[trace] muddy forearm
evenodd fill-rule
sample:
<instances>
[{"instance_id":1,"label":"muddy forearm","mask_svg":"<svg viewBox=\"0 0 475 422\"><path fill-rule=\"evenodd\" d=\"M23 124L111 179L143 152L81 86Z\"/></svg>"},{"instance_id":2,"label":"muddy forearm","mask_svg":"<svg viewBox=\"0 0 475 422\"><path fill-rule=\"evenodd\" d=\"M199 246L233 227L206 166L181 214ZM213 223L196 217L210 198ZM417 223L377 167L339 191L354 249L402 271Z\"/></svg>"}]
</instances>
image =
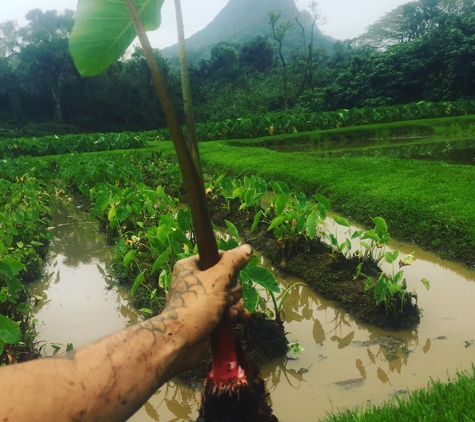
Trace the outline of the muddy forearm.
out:
<instances>
[{"instance_id":1,"label":"muddy forearm","mask_svg":"<svg viewBox=\"0 0 475 422\"><path fill-rule=\"evenodd\" d=\"M61 356L8 367L1 370L0 386L2 393L0 399L1 414L9 421L49 421L53 420L70 421L126 421L164 382L184 368L186 356L185 340L183 336L183 322L175 312L165 312L158 317L133 326L126 330Z\"/></svg>"}]
</instances>

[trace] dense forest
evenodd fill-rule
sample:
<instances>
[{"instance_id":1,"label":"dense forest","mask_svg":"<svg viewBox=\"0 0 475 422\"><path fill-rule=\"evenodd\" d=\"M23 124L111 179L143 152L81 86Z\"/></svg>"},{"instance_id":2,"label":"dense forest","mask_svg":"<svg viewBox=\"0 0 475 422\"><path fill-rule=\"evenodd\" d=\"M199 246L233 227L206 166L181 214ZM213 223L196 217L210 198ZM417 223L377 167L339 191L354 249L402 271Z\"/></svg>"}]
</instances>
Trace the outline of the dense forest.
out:
<instances>
[{"instance_id":1,"label":"dense forest","mask_svg":"<svg viewBox=\"0 0 475 422\"><path fill-rule=\"evenodd\" d=\"M265 37L260 36L241 44L225 42L217 43L208 56L190 68L197 120L202 122L241 118L288 108L303 111L331 110L401 104L417 101L440 101L475 97L475 6L473 0L418 0L397 7L368 28L366 33L355 39L335 42L331 51L314 43L313 38L302 28L302 44L286 56L278 53L286 41L286 28L297 26L305 18L318 25L319 12L313 1L306 12L292 20L284 20L277 11L270 14L267 24L273 36ZM142 51L137 48L98 77L82 79L75 69L68 51L68 37L74 22L74 14L71 10L63 13L35 9L26 14L27 24L22 28L12 21L0 22L0 129L22 129L23 133L98 131L146 130L164 126L165 122ZM179 70L157 50L156 55L180 114L181 90Z\"/></svg>"}]
</instances>

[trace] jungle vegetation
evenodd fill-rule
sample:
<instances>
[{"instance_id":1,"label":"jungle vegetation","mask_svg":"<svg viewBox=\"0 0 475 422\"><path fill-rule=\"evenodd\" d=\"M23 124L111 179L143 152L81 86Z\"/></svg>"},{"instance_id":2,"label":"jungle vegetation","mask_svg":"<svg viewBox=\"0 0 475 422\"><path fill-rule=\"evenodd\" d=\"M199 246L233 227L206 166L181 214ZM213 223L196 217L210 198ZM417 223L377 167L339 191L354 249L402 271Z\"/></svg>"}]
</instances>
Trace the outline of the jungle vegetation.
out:
<instances>
[{"instance_id":1,"label":"jungle vegetation","mask_svg":"<svg viewBox=\"0 0 475 422\"><path fill-rule=\"evenodd\" d=\"M376 22L359 38L335 42L331 50L311 44L311 36L302 37L302 44L285 57L288 99L284 95L282 61L278 54L279 45L273 37L260 36L242 43L220 42L213 47L208 55L190 68L197 121L203 122L250 117L268 112L284 110L286 105L297 113L396 105L420 101L449 101L472 98L475 91L475 9L473 0L417 0L397 7ZM17 135L35 135L51 133L138 130L156 129L165 126L164 115L151 87L152 82L142 50L137 48L99 76L82 79L75 69L68 51L67 38L75 21L73 11L58 12L35 9L26 14L27 24L21 28L13 21L0 22L0 136L13 137L8 131L22 129ZM179 70L157 50L156 53L181 119ZM298 25L298 18L292 22L282 17L277 25ZM312 16L308 11L301 18ZM284 33L282 43L287 41Z\"/></svg>"}]
</instances>

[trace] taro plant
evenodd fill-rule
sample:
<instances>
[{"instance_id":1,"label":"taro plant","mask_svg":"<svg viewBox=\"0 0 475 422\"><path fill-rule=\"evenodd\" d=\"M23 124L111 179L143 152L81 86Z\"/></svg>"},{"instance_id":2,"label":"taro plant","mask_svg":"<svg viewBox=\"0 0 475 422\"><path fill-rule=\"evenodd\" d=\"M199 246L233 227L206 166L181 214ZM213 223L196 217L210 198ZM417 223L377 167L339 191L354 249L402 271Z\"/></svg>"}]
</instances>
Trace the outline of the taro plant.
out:
<instances>
[{"instance_id":1,"label":"taro plant","mask_svg":"<svg viewBox=\"0 0 475 422\"><path fill-rule=\"evenodd\" d=\"M271 316L274 316L277 321L282 322L281 318L283 305L289 293L295 288L300 285L305 285L301 282L294 283L282 291L277 282L272 272L265 268L258 265L259 258L255 254L246 268L241 271L240 278L243 288L243 295L245 302L245 307L251 312L255 311L258 305L259 295L256 286L257 285L265 289L271 299L273 307L273 312L268 310L265 313ZM280 294L280 296L275 295Z\"/></svg>"},{"instance_id":2,"label":"taro plant","mask_svg":"<svg viewBox=\"0 0 475 422\"><path fill-rule=\"evenodd\" d=\"M70 38L70 50L75 64L81 76L93 76L105 70L122 55L137 35L142 46L171 134L187 193L193 219L202 269L208 269L217 263L220 259L207 206L207 201L194 121L184 42L183 24L180 1L175 0L180 46L180 59L187 131L186 139L180 126L172 101L168 95L166 86L145 31L157 29L160 24L160 10L164 0L131 0L104 2L98 8L96 0L79 0L75 23ZM256 408L253 409L255 414L265 409L270 419L272 412L266 400L264 389L257 391L255 385L263 386L263 380L252 379L248 383L248 376L237 357L232 329L222 322L213 334L211 343L212 355L212 369L206 380L200 416L204 418L208 411L214 408L219 409L223 398L235 403L240 409L248 414L253 411L248 402L240 400L240 390L245 389L256 397Z\"/></svg>"},{"instance_id":3,"label":"taro plant","mask_svg":"<svg viewBox=\"0 0 475 422\"><path fill-rule=\"evenodd\" d=\"M326 207L323 201L316 205L311 201L309 201L304 193L299 193L294 196L290 195L287 185L280 182L271 182L275 195L272 199L269 209L263 214L267 216L274 216L268 227L268 231L272 230L278 242L281 246L283 255L293 250L294 246L298 243L300 239L309 240L313 240L317 237L326 217Z\"/></svg>"},{"instance_id":4,"label":"taro plant","mask_svg":"<svg viewBox=\"0 0 475 422\"><path fill-rule=\"evenodd\" d=\"M402 270L395 272L394 263L399 256L398 250L391 252L384 252L384 261L392 266L392 274L381 271L377 280L371 277L367 277L365 283L365 290L373 289L376 303L379 307L383 303L387 313L394 315L404 312L404 308L406 304L410 304L413 298L417 299L416 292L407 292L407 283ZM401 258L399 262L399 267L413 264L414 259L412 253ZM430 287L429 281L424 277L421 281L427 291Z\"/></svg>"},{"instance_id":5,"label":"taro plant","mask_svg":"<svg viewBox=\"0 0 475 422\"><path fill-rule=\"evenodd\" d=\"M375 225L374 229L369 230L361 234L360 240L360 244L363 250L361 251L360 256L363 261L373 260L376 265L384 258L385 248L388 244L390 239L390 235L388 231L388 227L386 221L381 217L374 217L372 220Z\"/></svg>"}]
</instances>

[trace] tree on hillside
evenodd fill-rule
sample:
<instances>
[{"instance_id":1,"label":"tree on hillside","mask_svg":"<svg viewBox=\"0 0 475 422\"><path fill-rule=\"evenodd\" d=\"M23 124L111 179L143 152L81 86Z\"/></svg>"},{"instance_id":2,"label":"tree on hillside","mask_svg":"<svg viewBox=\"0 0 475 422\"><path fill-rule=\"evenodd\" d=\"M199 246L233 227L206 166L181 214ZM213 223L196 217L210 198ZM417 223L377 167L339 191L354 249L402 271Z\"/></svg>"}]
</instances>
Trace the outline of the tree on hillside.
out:
<instances>
[{"instance_id":1,"label":"tree on hillside","mask_svg":"<svg viewBox=\"0 0 475 422\"><path fill-rule=\"evenodd\" d=\"M286 111L289 107L288 94L288 85L286 63L285 59L283 55L282 50L283 40L287 31L293 26L292 22L288 21L281 21L281 13L275 12L269 12L268 15L269 21L272 31L273 36L275 40L278 44L278 51L279 57L281 61L282 67L283 80L284 96L284 107Z\"/></svg>"},{"instance_id":2,"label":"tree on hillside","mask_svg":"<svg viewBox=\"0 0 475 422\"><path fill-rule=\"evenodd\" d=\"M20 50L17 55L18 61L18 66L16 71L24 74L22 86L23 97L31 112L36 114L32 107L41 114L48 110L52 112L54 120L59 123L63 123L62 97L66 80L70 78L77 78L78 74L75 70L69 52L67 38L72 28L74 21L74 13L67 9L62 15L54 11L41 12L38 8L27 13L26 18L29 23L18 31Z\"/></svg>"},{"instance_id":3,"label":"tree on hillside","mask_svg":"<svg viewBox=\"0 0 475 422\"><path fill-rule=\"evenodd\" d=\"M315 56L314 47L314 43L315 25L324 25L327 21L318 8L318 3L315 1L311 1L308 6L308 10L301 11L295 15L295 21L300 28L302 33L303 43L304 69L301 84L297 96L301 96L299 95L308 88L312 86L313 70L313 65ZM310 39L307 44L306 25L310 24Z\"/></svg>"},{"instance_id":4,"label":"tree on hillside","mask_svg":"<svg viewBox=\"0 0 475 422\"><path fill-rule=\"evenodd\" d=\"M338 74L331 85L325 89L325 108L330 110L339 108L368 107L399 104L421 101L432 101L457 100L463 98L473 98L475 91L475 23L475 13L467 17L452 15L430 32L417 38L410 42L404 42L388 47L384 52L368 56L354 56Z\"/></svg>"},{"instance_id":5,"label":"tree on hillside","mask_svg":"<svg viewBox=\"0 0 475 422\"><path fill-rule=\"evenodd\" d=\"M369 45L383 49L388 47L388 46L404 42L410 42L423 35L430 32L439 26L440 20L448 15L452 15L467 16L475 11L474 0L417 0L402 5L389 12L376 22L368 27L366 32L360 37L360 41Z\"/></svg>"}]
</instances>

